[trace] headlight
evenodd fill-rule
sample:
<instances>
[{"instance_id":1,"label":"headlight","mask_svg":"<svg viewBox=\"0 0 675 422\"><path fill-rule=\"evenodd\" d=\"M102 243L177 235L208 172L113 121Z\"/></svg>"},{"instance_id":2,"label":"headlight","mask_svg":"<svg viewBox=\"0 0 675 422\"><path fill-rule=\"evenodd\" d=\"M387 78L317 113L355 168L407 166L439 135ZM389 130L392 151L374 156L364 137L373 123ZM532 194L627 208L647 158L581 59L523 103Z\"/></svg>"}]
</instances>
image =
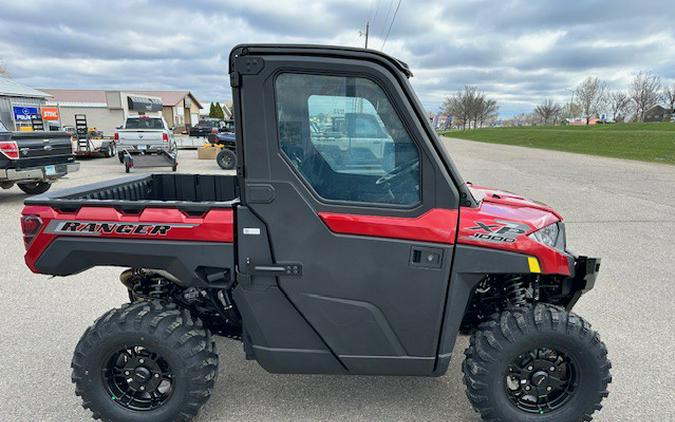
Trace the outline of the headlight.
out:
<instances>
[{"instance_id":1,"label":"headlight","mask_svg":"<svg viewBox=\"0 0 675 422\"><path fill-rule=\"evenodd\" d=\"M560 235L560 230L559 223L555 223L547 226L538 230L529 235L529 237L539 242L552 248L556 248L556 245L558 245L558 239Z\"/></svg>"}]
</instances>

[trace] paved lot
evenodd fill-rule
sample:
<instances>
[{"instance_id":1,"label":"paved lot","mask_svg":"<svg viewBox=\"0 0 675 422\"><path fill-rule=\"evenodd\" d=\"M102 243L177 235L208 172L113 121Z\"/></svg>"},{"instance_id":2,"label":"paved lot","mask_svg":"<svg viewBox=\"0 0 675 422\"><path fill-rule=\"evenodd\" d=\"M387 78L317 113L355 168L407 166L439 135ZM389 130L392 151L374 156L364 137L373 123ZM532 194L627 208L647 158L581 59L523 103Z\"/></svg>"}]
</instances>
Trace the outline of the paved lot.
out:
<instances>
[{"instance_id":1,"label":"paved lot","mask_svg":"<svg viewBox=\"0 0 675 422\"><path fill-rule=\"evenodd\" d=\"M675 421L675 365L671 354L675 348L675 306L675 248L671 242L675 231L675 167L455 140L447 143L465 179L517 192L550 203L567 217L568 241L576 251L603 257L603 269L595 290L582 299L575 310L589 320L601 333L608 346L614 366L610 397L597 421ZM63 421L86 420L90 415L81 408L69 380L71 353L82 332L101 313L126 301L126 294L118 279L119 269L97 268L73 277L50 279L30 273L24 265L19 219L23 195L17 188L0 193L0 245L5 269L0 276L0 421ZM244 361L240 343L222 340L218 342L221 369L213 397L199 416L199 421L234 420L419 420L478 421L463 393L459 363L467 339L458 340L456 357L447 375L440 378L290 376L268 374L253 362ZM83 161L81 171L54 187L66 187L124 175L122 167L114 158ZM215 162L195 160L196 151L180 151L180 171L220 172Z\"/></svg>"}]
</instances>

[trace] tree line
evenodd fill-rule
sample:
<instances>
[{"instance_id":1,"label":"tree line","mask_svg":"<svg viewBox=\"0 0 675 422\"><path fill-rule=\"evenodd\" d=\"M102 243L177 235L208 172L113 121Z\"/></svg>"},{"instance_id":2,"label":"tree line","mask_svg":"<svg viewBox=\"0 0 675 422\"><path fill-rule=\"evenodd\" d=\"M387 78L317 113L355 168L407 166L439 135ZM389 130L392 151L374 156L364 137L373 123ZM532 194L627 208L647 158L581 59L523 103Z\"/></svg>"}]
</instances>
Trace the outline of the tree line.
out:
<instances>
[{"instance_id":1,"label":"tree line","mask_svg":"<svg viewBox=\"0 0 675 422\"><path fill-rule=\"evenodd\" d=\"M562 105L550 99L545 99L541 104L537 105L530 115L520 115L513 118L515 124L558 124L562 119L580 117L584 119L587 125L591 119L606 113L614 122L629 121L643 122L647 111L661 103L665 103L665 108L669 109L671 113L675 112L675 82L671 85L664 84L659 76L649 71L642 71L635 74L627 90L609 90L606 82L596 77L588 77L573 90L570 102Z\"/></svg>"}]
</instances>

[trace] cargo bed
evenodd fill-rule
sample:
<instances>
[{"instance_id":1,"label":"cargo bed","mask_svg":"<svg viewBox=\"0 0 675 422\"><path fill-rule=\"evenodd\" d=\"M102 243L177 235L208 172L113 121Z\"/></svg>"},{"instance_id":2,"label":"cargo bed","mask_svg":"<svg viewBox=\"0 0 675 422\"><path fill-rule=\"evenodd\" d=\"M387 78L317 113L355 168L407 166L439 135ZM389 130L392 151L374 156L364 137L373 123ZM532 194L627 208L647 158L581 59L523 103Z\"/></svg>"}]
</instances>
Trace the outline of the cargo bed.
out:
<instances>
[{"instance_id":1,"label":"cargo bed","mask_svg":"<svg viewBox=\"0 0 675 422\"><path fill-rule=\"evenodd\" d=\"M22 225L33 228L25 239L27 247L26 262L34 272L63 276L78 273L94 266L117 266L129 268L145 268L160 271L175 282L208 287L231 281L234 265L234 231L233 206L238 203L236 177L224 175L148 174L122 178L59 191L26 199Z\"/></svg>"},{"instance_id":2,"label":"cargo bed","mask_svg":"<svg viewBox=\"0 0 675 422\"><path fill-rule=\"evenodd\" d=\"M48 194L32 197L25 200L25 205L44 205L67 211L73 211L85 206L97 206L112 207L128 212L138 211L145 208L175 208L189 212L202 212L215 208L230 208L238 201L237 176L223 175L176 174L144 174L120 178L53 192Z\"/></svg>"}]
</instances>

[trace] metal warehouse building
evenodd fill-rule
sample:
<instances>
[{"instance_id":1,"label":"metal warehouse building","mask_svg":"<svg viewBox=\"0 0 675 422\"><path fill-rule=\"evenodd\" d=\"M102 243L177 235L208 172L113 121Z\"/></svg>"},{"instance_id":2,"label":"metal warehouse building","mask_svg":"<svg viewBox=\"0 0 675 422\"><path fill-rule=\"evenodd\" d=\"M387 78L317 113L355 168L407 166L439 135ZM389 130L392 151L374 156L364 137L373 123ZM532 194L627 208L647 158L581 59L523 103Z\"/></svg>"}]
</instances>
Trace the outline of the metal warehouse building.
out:
<instances>
[{"instance_id":1,"label":"metal warehouse building","mask_svg":"<svg viewBox=\"0 0 675 422\"><path fill-rule=\"evenodd\" d=\"M199 110L203 107L189 91L95 90L63 89L48 89L42 89L52 97L48 100L47 105L58 107L62 125L75 126L74 114L83 114L87 116L88 127L101 131L106 135L111 136L130 114L144 113L150 115L162 115L169 126L179 128L195 125L199 119Z\"/></svg>"},{"instance_id":2,"label":"metal warehouse building","mask_svg":"<svg viewBox=\"0 0 675 422\"><path fill-rule=\"evenodd\" d=\"M40 115L40 108L44 105L50 94L33 89L8 78L0 77L0 120L9 130L19 130L23 127L31 127L31 117L35 117Z\"/></svg>"}]
</instances>

